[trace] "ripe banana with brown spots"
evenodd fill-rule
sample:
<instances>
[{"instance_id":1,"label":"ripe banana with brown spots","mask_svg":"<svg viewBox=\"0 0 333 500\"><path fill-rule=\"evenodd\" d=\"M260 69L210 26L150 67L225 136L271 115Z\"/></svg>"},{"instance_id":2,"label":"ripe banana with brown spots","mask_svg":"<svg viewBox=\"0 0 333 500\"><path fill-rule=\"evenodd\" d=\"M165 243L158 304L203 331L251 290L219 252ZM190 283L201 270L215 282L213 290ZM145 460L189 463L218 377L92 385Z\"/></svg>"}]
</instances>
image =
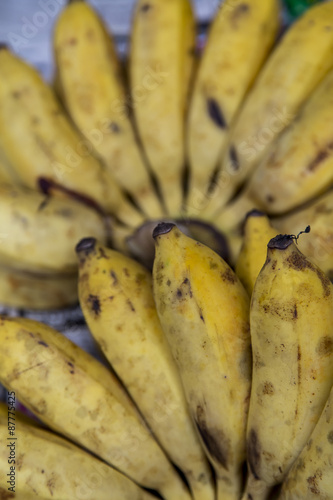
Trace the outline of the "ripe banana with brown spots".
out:
<instances>
[{"instance_id":1,"label":"ripe banana with brown spots","mask_svg":"<svg viewBox=\"0 0 333 500\"><path fill-rule=\"evenodd\" d=\"M222 155L219 172L215 180L215 188L212 192L210 200L202 214L211 215L220 211L257 167L266 152L270 150L276 137L296 118L302 106L333 66L333 2L324 2L310 8L291 26L280 41L261 72L239 113ZM320 136L323 130L318 131L313 123L312 131Z\"/></svg>"},{"instance_id":2,"label":"ripe banana with brown spots","mask_svg":"<svg viewBox=\"0 0 333 500\"><path fill-rule=\"evenodd\" d=\"M11 52L7 47L0 45L0 147L22 183L33 189L53 190L57 193L78 198L82 201L99 209L116 214L122 222L135 226L143 222L143 217L128 201L113 178L87 149L84 140L71 124L56 98L53 90L42 79L37 71Z\"/></svg>"},{"instance_id":3,"label":"ripe banana with brown spots","mask_svg":"<svg viewBox=\"0 0 333 500\"><path fill-rule=\"evenodd\" d=\"M2 347L0 351L0 382L10 391L15 391L18 399L52 429L87 449L141 485L159 491L166 500L190 500L191 496L173 467L145 424L129 396L117 379L106 367L54 329L36 321L2 316L0 320L0 339ZM95 297L90 298L97 315L99 312L99 304Z\"/></svg>"},{"instance_id":4,"label":"ripe banana with brown spots","mask_svg":"<svg viewBox=\"0 0 333 500\"><path fill-rule=\"evenodd\" d=\"M158 314L180 372L189 408L207 454L215 470L217 478L217 500L238 500L241 494L242 484L242 466L245 460L245 434L250 392L251 370L251 357L249 323L249 298L238 278L227 264L215 252L183 234L173 223L160 223L155 229L153 234L156 246L156 253L153 271L153 288Z\"/></svg>"},{"instance_id":5,"label":"ripe banana with brown spots","mask_svg":"<svg viewBox=\"0 0 333 500\"><path fill-rule=\"evenodd\" d=\"M326 275L300 252L294 242L295 236L279 235L269 241L266 262L257 279L252 296L250 316L253 363L253 374L247 430L247 455L249 474L247 485L242 500L269 500L272 487L284 480L290 468L309 438L323 410L332 386L333 376L333 287Z\"/></svg>"},{"instance_id":6,"label":"ripe banana with brown spots","mask_svg":"<svg viewBox=\"0 0 333 500\"><path fill-rule=\"evenodd\" d=\"M324 409L308 441L289 472L287 477L283 485L279 500L332 500L333 496L333 390L333 386Z\"/></svg>"},{"instance_id":7,"label":"ripe banana with brown spots","mask_svg":"<svg viewBox=\"0 0 333 500\"><path fill-rule=\"evenodd\" d=\"M251 297L255 282L259 273L265 262L267 253L267 244L279 231L273 228L268 217L262 212L254 210L247 214L244 226L244 233L242 245L237 260L235 269L236 273L245 287Z\"/></svg>"},{"instance_id":8,"label":"ripe banana with brown spots","mask_svg":"<svg viewBox=\"0 0 333 500\"><path fill-rule=\"evenodd\" d=\"M214 19L210 27L208 38L196 76L190 104L187 125L187 146L190 169L190 185L185 209L189 215L198 215L205 204L210 182L219 160L230 129L234 121L237 112L269 53L277 35L279 24L279 4L277 0L228 0L218 7Z\"/></svg>"},{"instance_id":9,"label":"ripe banana with brown spots","mask_svg":"<svg viewBox=\"0 0 333 500\"><path fill-rule=\"evenodd\" d=\"M137 130L151 168L156 178L169 216L176 217L181 213L183 200L183 180L185 165L185 119L193 62L195 42L195 21L190 0L137 0L131 36L130 61L130 82L132 103Z\"/></svg>"},{"instance_id":10,"label":"ripe banana with brown spots","mask_svg":"<svg viewBox=\"0 0 333 500\"><path fill-rule=\"evenodd\" d=\"M160 324L153 298L151 273L140 264L116 251L108 249L92 238L85 238L78 244L77 251L80 264L79 285L79 295L81 307L91 332L115 371L124 384L154 434L172 462L185 474L195 500L215 500L215 493L209 466L190 416L178 371ZM100 313L96 315L96 309L93 305L92 296L100 305Z\"/></svg>"},{"instance_id":11,"label":"ripe banana with brown spots","mask_svg":"<svg viewBox=\"0 0 333 500\"><path fill-rule=\"evenodd\" d=\"M331 70L304 105L294 122L277 139L258 166L242 193L224 209L221 213L214 217L214 221L221 230L227 230L237 225L243 218L245 213L254 207L273 215L283 214L295 208L321 194L331 187L333 183L333 151L331 118L333 111L333 70Z\"/></svg>"},{"instance_id":12,"label":"ripe banana with brown spots","mask_svg":"<svg viewBox=\"0 0 333 500\"><path fill-rule=\"evenodd\" d=\"M122 77L121 68L112 39L103 22L89 4L81 0L71 2L65 7L57 21L54 36L54 45L57 68L57 85L63 102L76 126L85 137L88 146L95 151L122 189L130 194L147 217L152 214L158 218L162 213L162 208L152 184L148 171L135 138L133 127L126 111L126 106L128 98Z\"/></svg>"},{"instance_id":13,"label":"ripe banana with brown spots","mask_svg":"<svg viewBox=\"0 0 333 500\"><path fill-rule=\"evenodd\" d=\"M112 491L112 500L151 500L155 498L140 488L133 482L125 476L67 440L41 427L17 411L0 402L0 429L1 443L6 443L11 446L0 446L0 498L5 499L15 498L17 500L33 500L37 497L42 500L54 499L61 500L96 500L109 500ZM15 437L11 442L8 429L9 424L13 427ZM6 482L11 479L6 473L12 473L13 483Z\"/></svg>"}]
</instances>

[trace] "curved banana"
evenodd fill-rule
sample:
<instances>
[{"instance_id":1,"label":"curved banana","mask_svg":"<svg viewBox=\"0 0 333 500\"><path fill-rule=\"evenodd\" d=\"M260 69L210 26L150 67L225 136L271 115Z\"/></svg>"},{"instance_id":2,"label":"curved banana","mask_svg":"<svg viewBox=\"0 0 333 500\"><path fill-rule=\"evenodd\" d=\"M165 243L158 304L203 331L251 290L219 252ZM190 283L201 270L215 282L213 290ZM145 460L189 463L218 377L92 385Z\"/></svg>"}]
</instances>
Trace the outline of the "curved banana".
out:
<instances>
[{"instance_id":1,"label":"curved banana","mask_svg":"<svg viewBox=\"0 0 333 500\"><path fill-rule=\"evenodd\" d=\"M242 246L237 260L235 269L236 273L245 287L249 294L251 296L257 277L266 260L267 250L267 243L279 232L273 228L268 217L262 212L254 210L247 214L244 226L244 233Z\"/></svg>"},{"instance_id":2,"label":"curved banana","mask_svg":"<svg viewBox=\"0 0 333 500\"><path fill-rule=\"evenodd\" d=\"M245 459L245 433L250 391L251 365L250 339L248 318L249 310L249 299L245 290L232 270L215 252L183 234L173 223L161 223L155 229L153 234L156 244L156 253L153 271L153 286L156 305L162 326L179 369L191 414L201 437L203 445L217 475L218 500L235 500L240 498L242 484L242 465Z\"/></svg>"},{"instance_id":3,"label":"curved banana","mask_svg":"<svg viewBox=\"0 0 333 500\"><path fill-rule=\"evenodd\" d=\"M302 451L291 468L283 485L279 500L332 500L333 496L333 436L333 386L324 409L310 437Z\"/></svg>"},{"instance_id":4,"label":"curved banana","mask_svg":"<svg viewBox=\"0 0 333 500\"><path fill-rule=\"evenodd\" d=\"M190 496L184 485L146 426L126 392L109 370L54 329L32 320L17 318L0 317L0 337L2 347L0 351L0 381L8 390L15 391L17 398L51 428L79 444L95 454L142 486L157 490L168 500L190 500ZM91 306L98 315L99 303L95 297L91 297Z\"/></svg>"},{"instance_id":5,"label":"curved banana","mask_svg":"<svg viewBox=\"0 0 333 500\"><path fill-rule=\"evenodd\" d=\"M76 246L80 264L79 283L79 295L81 307L91 332L115 371L122 381L140 410L148 425L171 460L185 475L192 491L195 500L214 500L215 496L210 470L189 413L180 378L158 318L153 298L151 273L135 261L98 243L94 238L85 238ZM100 315L91 306L91 296L100 302Z\"/></svg>"},{"instance_id":6,"label":"curved banana","mask_svg":"<svg viewBox=\"0 0 333 500\"><path fill-rule=\"evenodd\" d=\"M289 29L278 45L257 79L242 108L227 142L211 199L204 211L207 215L218 212L235 193L253 171L263 156L270 148L274 140L297 116L302 105L332 67L333 47L333 2L325 2L314 6L306 11Z\"/></svg>"},{"instance_id":7,"label":"curved banana","mask_svg":"<svg viewBox=\"0 0 333 500\"><path fill-rule=\"evenodd\" d=\"M189 195L186 204L186 210L189 215L198 214L206 202L209 185L236 114L244 98L268 55L277 34L279 26L279 4L277 0L264 1L260 0L226 0L218 9L211 25L207 41L196 77L190 105L187 126L187 146L190 169Z\"/></svg>"},{"instance_id":8,"label":"curved banana","mask_svg":"<svg viewBox=\"0 0 333 500\"><path fill-rule=\"evenodd\" d=\"M0 250L0 261L8 261L14 267L28 271L74 273L77 269L77 261L75 253L75 246L78 240L86 236L94 236L105 242L106 234L103 219L97 212L71 199L63 199L56 197L47 197L41 193L17 186L0 184L0 235L1 239Z\"/></svg>"},{"instance_id":9,"label":"curved banana","mask_svg":"<svg viewBox=\"0 0 333 500\"><path fill-rule=\"evenodd\" d=\"M130 74L131 96L136 126L151 168L157 179L168 215L175 217L181 213L183 200L183 181L185 162L184 140L185 128L185 116L189 83L193 61L193 49L195 45L195 21L189 0L137 0L131 37L130 62Z\"/></svg>"},{"instance_id":10,"label":"curved banana","mask_svg":"<svg viewBox=\"0 0 333 500\"><path fill-rule=\"evenodd\" d=\"M330 392L333 378L333 287L326 275L300 252L294 242L294 236L279 235L269 241L266 262L257 279L252 296L250 316L253 359L253 376L247 430L247 457L249 468L249 476L243 499L268 500L272 486L282 482L291 466L305 445L319 418Z\"/></svg>"},{"instance_id":11,"label":"curved banana","mask_svg":"<svg viewBox=\"0 0 333 500\"><path fill-rule=\"evenodd\" d=\"M333 145L331 139L331 118L333 111L333 69L316 89L301 110L297 118L288 129L284 131L260 163L246 186L245 190L218 215L214 219L217 226L227 228L234 226L242 219L245 210L250 206L254 206L270 214L281 214L295 208L327 190L333 184Z\"/></svg>"},{"instance_id":12,"label":"curved banana","mask_svg":"<svg viewBox=\"0 0 333 500\"><path fill-rule=\"evenodd\" d=\"M273 222L275 227L282 233L293 234L297 234L309 224L311 228L311 238L301 238L298 243L299 248L303 254L307 256L312 262L318 266L333 280L333 190L330 191L319 197L305 207L279 218L275 218Z\"/></svg>"},{"instance_id":13,"label":"curved banana","mask_svg":"<svg viewBox=\"0 0 333 500\"><path fill-rule=\"evenodd\" d=\"M6 483L9 478L4 472L14 472L15 499L20 500L48 499L67 500L79 499L90 500L110 500L110 491L112 491L112 500L154 500L152 496L141 489L125 476L75 445L61 437L35 425L31 425L26 417L18 412L11 411L10 415L14 419L14 433L15 437L12 458L9 458L10 450L7 446L0 446L0 498L11 498L10 484ZM8 428L8 406L0 402L0 429L1 443L11 443Z\"/></svg>"},{"instance_id":14,"label":"curved banana","mask_svg":"<svg viewBox=\"0 0 333 500\"><path fill-rule=\"evenodd\" d=\"M127 98L121 75L121 69L112 40L103 22L89 5L83 1L73 1L65 7L56 23L54 37L55 56L57 65L57 82L63 102L75 124L104 163L106 168L124 190L130 194L147 216L152 215L161 216L162 210L134 135L132 125L126 111Z\"/></svg>"},{"instance_id":15,"label":"curved banana","mask_svg":"<svg viewBox=\"0 0 333 500\"><path fill-rule=\"evenodd\" d=\"M52 309L59 309L73 305L78 302L77 279L77 273L66 274L35 272L15 268L7 263L3 263L0 257L0 304L15 308L43 310Z\"/></svg>"},{"instance_id":16,"label":"curved banana","mask_svg":"<svg viewBox=\"0 0 333 500\"><path fill-rule=\"evenodd\" d=\"M143 221L142 215L129 203L120 189L111 176L91 154L80 134L74 129L57 100L53 91L41 78L37 71L13 54L6 47L0 46L0 146L22 183L36 190L43 183L64 193L74 196L92 205L114 213L125 223L135 226Z\"/></svg>"}]
</instances>

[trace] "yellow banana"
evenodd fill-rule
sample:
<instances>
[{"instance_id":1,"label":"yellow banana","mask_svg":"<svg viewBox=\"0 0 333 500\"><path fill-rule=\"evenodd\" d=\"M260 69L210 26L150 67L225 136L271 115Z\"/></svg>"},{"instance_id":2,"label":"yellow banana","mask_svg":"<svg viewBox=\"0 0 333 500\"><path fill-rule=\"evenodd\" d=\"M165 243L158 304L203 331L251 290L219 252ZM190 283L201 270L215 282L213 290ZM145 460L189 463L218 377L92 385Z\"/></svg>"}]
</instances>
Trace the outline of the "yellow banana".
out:
<instances>
[{"instance_id":1,"label":"yellow banana","mask_svg":"<svg viewBox=\"0 0 333 500\"><path fill-rule=\"evenodd\" d=\"M267 248L268 242L279 232L273 228L268 217L262 212L254 210L254 211L248 213L245 220L243 242L236 264L235 271L245 287L249 294L251 296L257 277L266 260Z\"/></svg>"},{"instance_id":2,"label":"yellow banana","mask_svg":"<svg viewBox=\"0 0 333 500\"><path fill-rule=\"evenodd\" d=\"M279 500L332 500L333 496L333 429L332 425L333 421L333 386L324 409L308 441L289 472L282 489Z\"/></svg>"},{"instance_id":3,"label":"yellow banana","mask_svg":"<svg viewBox=\"0 0 333 500\"><path fill-rule=\"evenodd\" d=\"M250 317L253 360L253 374L247 432L247 456L249 468L249 476L243 499L261 500L270 498L270 492L273 486L282 482L291 466L301 451L314 428L326 403L332 385L333 373L333 287L326 275L300 252L294 242L294 236L279 235L269 241L266 262L257 279L252 296Z\"/></svg>"},{"instance_id":4,"label":"yellow banana","mask_svg":"<svg viewBox=\"0 0 333 500\"><path fill-rule=\"evenodd\" d=\"M126 199L119 187L98 161L87 150L86 144L79 133L74 129L57 100L53 91L41 78L36 70L14 55L6 47L0 46L0 146L23 184L35 189L41 186L55 187L88 203L114 213L124 222L136 226L144 219Z\"/></svg>"},{"instance_id":5,"label":"yellow banana","mask_svg":"<svg viewBox=\"0 0 333 500\"><path fill-rule=\"evenodd\" d=\"M185 127L185 113L187 105L187 97L193 57L189 48L195 46L195 21L189 0L150 0L137 0L131 37L130 62L130 79L132 103L137 129L150 165L157 179L168 214L174 217L181 212L183 197L183 180L185 161L184 141Z\"/></svg>"},{"instance_id":6,"label":"yellow banana","mask_svg":"<svg viewBox=\"0 0 333 500\"><path fill-rule=\"evenodd\" d=\"M244 215L244 210L254 206L270 214L281 214L298 206L328 189L333 183L333 146L330 132L331 118L333 111L333 71L332 69L313 93L301 110L297 118L291 126L283 132L261 162L246 186L245 190L218 215L213 218L218 227L227 229L237 224Z\"/></svg>"},{"instance_id":7,"label":"yellow banana","mask_svg":"<svg viewBox=\"0 0 333 500\"><path fill-rule=\"evenodd\" d=\"M292 213L279 218L274 219L274 226L281 232L289 234L297 234L308 224L311 228L311 238L301 238L298 244L299 248L312 262L318 266L333 280L333 190L319 197L307 206L300 209Z\"/></svg>"},{"instance_id":8,"label":"yellow banana","mask_svg":"<svg viewBox=\"0 0 333 500\"><path fill-rule=\"evenodd\" d=\"M115 371L126 387L155 436L174 464L183 471L191 488L195 500L214 500L215 496L210 470L189 413L180 378L158 318L153 298L151 273L135 261L98 243L94 238L85 238L76 246L80 264L79 285L79 295L81 307L91 332ZM91 296L100 302L100 315L92 307Z\"/></svg>"},{"instance_id":9,"label":"yellow banana","mask_svg":"<svg viewBox=\"0 0 333 500\"><path fill-rule=\"evenodd\" d=\"M332 67L333 53L333 2L326 2L314 6L308 10L291 26L278 45L258 77L239 114L227 142L211 199L204 211L207 215L212 214L220 210L250 175L264 155L270 148L273 141L292 121L297 115L302 105Z\"/></svg>"},{"instance_id":10,"label":"yellow banana","mask_svg":"<svg viewBox=\"0 0 333 500\"><path fill-rule=\"evenodd\" d=\"M132 125L126 112L127 98L121 75L121 69L112 40L102 21L91 7L83 1L74 1L65 7L56 23L54 38L55 54L57 65L57 82L61 89L60 94L71 117L80 131L86 138L89 144L104 163L107 169L122 188L130 194L146 215L161 216L162 210L134 135Z\"/></svg>"},{"instance_id":11,"label":"yellow banana","mask_svg":"<svg viewBox=\"0 0 333 500\"><path fill-rule=\"evenodd\" d=\"M59 436L30 422L26 417L13 409L9 410L7 405L0 403L0 429L1 443L5 443L9 446L0 446L0 499L12 498L11 494L15 490L15 500L33 500L37 497L43 500L49 499L66 500L80 499L91 500L109 500L112 491L112 500L153 500L154 497L147 493L126 477L93 456ZM14 430L12 436L16 439L11 439L8 428L9 424ZM12 474L12 483L6 481L11 481L10 474Z\"/></svg>"},{"instance_id":12,"label":"yellow banana","mask_svg":"<svg viewBox=\"0 0 333 500\"><path fill-rule=\"evenodd\" d=\"M153 282L155 302L162 326L179 369L191 414L201 437L203 445L217 475L218 500L240 499L242 485L242 465L245 459L245 432L250 390L251 366L250 339L248 318L249 310L249 299L245 290L232 270L215 252L183 234L173 223L161 223L155 229L153 234L156 244L156 253L153 271Z\"/></svg>"},{"instance_id":13,"label":"yellow banana","mask_svg":"<svg viewBox=\"0 0 333 500\"><path fill-rule=\"evenodd\" d=\"M9 183L7 184L19 183L19 180L15 173L8 165L2 156L2 153L0 149L0 183Z\"/></svg>"},{"instance_id":14,"label":"yellow banana","mask_svg":"<svg viewBox=\"0 0 333 500\"><path fill-rule=\"evenodd\" d=\"M0 317L0 337L2 347L0 351L0 381L9 391L15 391L17 398L51 428L79 444L95 454L142 486L157 490L168 500L190 500L190 496L184 485L148 429L125 391L111 372L91 356L80 349L60 333L45 325L32 320L17 318ZM100 305L95 297L91 297L91 304L98 315Z\"/></svg>"},{"instance_id":15,"label":"yellow banana","mask_svg":"<svg viewBox=\"0 0 333 500\"><path fill-rule=\"evenodd\" d=\"M74 273L77 269L77 262L75 252L75 244L82 238L86 236L94 236L105 242L106 234L102 217L95 211L73 200L54 197L47 197L41 193L17 186L0 184L0 227L1 235L0 254L0 261L8 260L14 267L28 271Z\"/></svg>"},{"instance_id":16,"label":"yellow banana","mask_svg":"<svg viewBox=\"0 0 333 500\"><path fill-rule=\"evenodd\" d=\"M207 193L211 179L220 157L222 149L237 112L252 83L268 55L277 34L279 26L279 4L277 0L252 0L245 2L241 0L226 0L218 9L213 20L197 75L190 106L187 127L187 145L190 168L190 185L186 208L189 215L198 214L207 200Z\"/></svg>"},{"instance_id":17,"label":"yellow banana","mask_svg":"<svg viewBox=\"0 0 333 500\"><path fill-rule=\"evenodd\" d=\"M63 274L35 272L17 269L6 262L5 264L0 260L0 304L17 308L44 310L42 309L57 309L70 306L78 302L77 281L77 274Z\"/></svg>"}]
</instances>

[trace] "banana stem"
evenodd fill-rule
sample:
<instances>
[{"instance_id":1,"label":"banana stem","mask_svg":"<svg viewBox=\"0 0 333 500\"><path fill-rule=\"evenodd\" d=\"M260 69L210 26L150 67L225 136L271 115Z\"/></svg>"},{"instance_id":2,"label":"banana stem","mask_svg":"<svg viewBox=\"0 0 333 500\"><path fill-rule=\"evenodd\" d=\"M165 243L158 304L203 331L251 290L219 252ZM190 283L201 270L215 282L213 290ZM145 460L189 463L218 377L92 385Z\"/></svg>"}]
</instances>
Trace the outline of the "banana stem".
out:
<instances>
[{"instance_id":1,"label":"banana stem","mask_svg":"<svg viewBox=\"0 0 333 500\"><path fill-rule=\"evenodd\" d=\"M250 499L255 500L267 500L271 497L269 495L271 491L272 487L268 485L263 481L256 479L250 472L247 482L246 487L241 500L246 500Z\"/></svg>"}]
</instances>

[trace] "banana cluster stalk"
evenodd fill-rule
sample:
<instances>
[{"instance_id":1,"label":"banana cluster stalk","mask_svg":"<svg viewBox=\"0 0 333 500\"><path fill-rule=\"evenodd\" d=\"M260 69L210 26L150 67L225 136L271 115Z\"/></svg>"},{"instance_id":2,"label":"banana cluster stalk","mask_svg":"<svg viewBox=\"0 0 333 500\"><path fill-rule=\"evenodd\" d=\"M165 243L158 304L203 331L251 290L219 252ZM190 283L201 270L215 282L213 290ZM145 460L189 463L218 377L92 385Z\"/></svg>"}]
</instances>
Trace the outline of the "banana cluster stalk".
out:
<instances>
[{"instance_id":1,"label":"banana cluster stalk","mask_svg":"<svg viewBox=\"0 0 333 500\"><path fill-rule=\"evenodd\" d=\"M325 274L305 257L297 248L293 236L279 235L268 242L267 259L256 281L252 296L250 317L253 358L253 374L247 430L247 458L249 469L249 476L243 499L263 500L268 499L273 486L283 481L293 463L304 447L319 419L331 390L333 379L333 286Z\"/></svg>"},{"instance_id":2,"label":"banana cluster stalk","mask_svg":"<svg viewBox=\"0 0 333 500\"><path fill-rule=\"evenodd\" d=\"M289 472L287 477L283 485L279 500L315 500L324 499L329 500L333 498L333 492L332 488L333 482L333 429L332 425L333 419L333 387L332 388L328 400L322 413L311 436Z\"/></svg>"},{"instance_id":3,"label":"banana cluster stalk","mask_svg":"<svg viewBox=\"0 0 333 500\"><path fill-rule=\"evenodd\" d=\"M41 78L37 71L12 53L7 47L1 45L0 50L0 147L22 183L34 189L48 186L56 192L66 193L68 195L75 196L93 206L115 214L125 223L132 225L140 224L143 218L128 201L113 178L90 152L80 134L74 129L55 96L54 92Z\"/></svg>"},{"instance_id":4,"label":"banana cluster stalk","mask_svg":"<svg viewBox=\"0 0 333 500\"><path fill-rule=\"evenodd\" d=\"M15 432L17 456L11 459L18 477L15 483L15 500L33 500L37 498L43 500L55 499L60 500L96 500L109 500L112 491L112 500L152 500L156 498L146 492L125 476L67 440L47 430L40 427L33 421L16 411L15 416ZM4 473L11 470L8 462L9 448L1 445L0 452L0 498L11 498L11 493L8 489L8 476ZM8 443L8 406L0 402L0 429L1 443Z\"/></svg>"},{"instance_id":5,"label":"banana cluster stalk","mask_svg":"<svg viewBox=\"0 0 333 500\"><path fill-rule=\"evenodd\" d=\"M217 226L227 230L238 224L248 209L256 207L270 214L278 215L293 209L321 194L331 187L333 179L333 160L331 138L332 133L331 118L333 110L333 69L327 75L302 108L296 120L280 136L258 166L242 193L223 211L214 219Z\"/></svg>"},{"instance_id":6,"label":"banana cluster stalk","mask_svg":"<svg viewBox=\"0 0 333 500\"><path fill-rule=\"evenodd\" d=\"M251 174L265 154L274 146L273 141L297 116L302 106L327 73L332 69L333 43L333 2L325 2L310 9L289 28L260 73L239 114L226 143L211 199L203 211L207 215L218 212L235 193L239 187ZM314 137L307 149L315 152L317 147ZM302 151L308 140L302 137L302 145L298 151ZM313 133L319 132L315 123L311 122ZM325 138L325 127L319 130ZM290 193L288 189L286 199L290 201ZM293 191L292 198L297 196Z\"/></svg>"},{"instance_id":7,"label":"banana cluster stalk","mask_svg":"<svg viewBox=\"0 0 333 500\"><path fill-rule=\"evenodd\" d=\"M245 459L245 431L250 393L251 365L250 337L248 320L249 308L249 299L247 293L230 267L216 254L210 249L184 235L174 224L162 223L155 228L153 235L156 243L156 253L153 272L153 285L155 301L162 326L179 369L191 415L196 425L206 452L216 472L217 480L218 500L235 500L240 498L242 487L242 466Z\"/></svg>"},{"instance_id":8,"label":"banana cluster stalk","mask_svg":"<svg viewBox=\"0 0 333 500\"><path fill-rule=\"evenodd\" d=\"M0 382L10 391L15 391L17 398L41 420L52 429L87 449L123 473L142 486L159 491L166 500L190 500L191 496L182 481L145 424L127 393L113 374L95 359L52 328L32 320L17 318L0 317L0 337L2 347L0 351ZM98 302L91 296L91 305L98 311Z\"/></svg>"},{"instance_id":9,"label":"banana cluster stalk","mask_svg":"<svg viewBox=\"0 0 333 500\"><path fill-rule=\"evenodd\" d=\"M181 213L183 200L183 181L185 162L185 149L184 145L185 129L185 115L187 107L189 84L192 72L195 41L195 23L190 0L137 0L131 36L130 61L130 80L131 96L136 126L151 168L158 182L168 215L175 217Z\"/></svg>"},{"instance_id":10,"label":"banana cluster stalk","mask_svg":"<svg viewBox=\"0 0 333 500\"><path fill-rule=\"evenodd\" d=\"M77 251L80 264L79 285L79 296L82 309L90 330L113 368L126 387L152 431L171 460L185 475L191 488L195 500L214 500L215 494L209 466L189 413L178 371L159 321L153 298L151 273L138 263L116 251L108 249L92 238L86 238L78 244ZM99 305L99 312L92 306L92 296Z\"/></svg>"},{"instance_id":11,"label":"banana cluster stalk","mask_svg":"<svg viewBox=\"0 0 333 500\"><path fill-rule=\"evenodd\" d=\"M104 163L107 170L115 179L121 188L130 194L147 216L153 213L157 216L162 215L162 210L134 135L134 131L126 109L128 98L122 78L121 69L112 40L103 22L89 5L82 1L74 1L65 7L56 23L54 41L57 66L57 84L60 95L73 121L96 153Z\"/></svg>"},{"instance_id":12,"label":"banana cluster stalk","mask_svg":"<svg viewBox=\"0 0 333 500\"><path fill-rule=\"evenodd\" d=\"M221 155L222 150L235 117L248 91L269 54L279 27L279 4L277 0L252 0L245 2L241 0L226 0L218 9L211 25L205 48L195 80L188 116L186 137L190 170L190 186L186 207L187 215L197 215L204 206L210 182Z\"/></svg>"}]
</instances>

